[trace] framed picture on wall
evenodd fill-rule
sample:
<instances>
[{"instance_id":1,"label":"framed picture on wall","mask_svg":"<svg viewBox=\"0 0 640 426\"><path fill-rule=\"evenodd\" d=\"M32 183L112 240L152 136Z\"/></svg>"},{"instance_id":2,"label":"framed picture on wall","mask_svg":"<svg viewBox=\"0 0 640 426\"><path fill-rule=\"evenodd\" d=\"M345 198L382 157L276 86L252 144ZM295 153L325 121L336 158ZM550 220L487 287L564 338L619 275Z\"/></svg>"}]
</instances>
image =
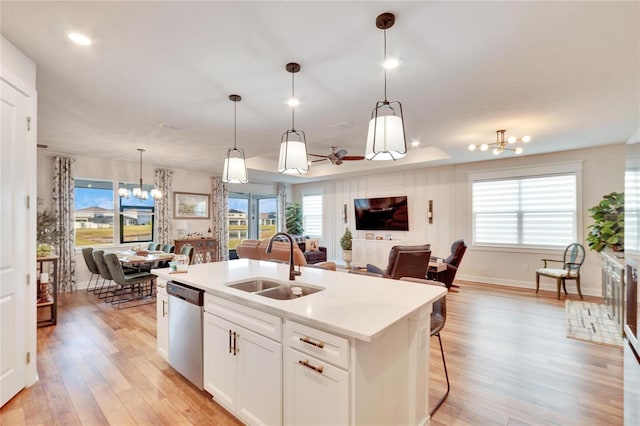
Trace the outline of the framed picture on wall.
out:
<instances>
[{"instance_id":1,"label":"framed picture on wall","mask_svg":"<svg viewBox=\"0 0 640 426\"><path fill-rule=\"evenodd\" d=\"M173 192L174 198L174 205L173 219L210 219L210 198L209 194L188 193L180 192Z\"/></svg>"}]
</instances>

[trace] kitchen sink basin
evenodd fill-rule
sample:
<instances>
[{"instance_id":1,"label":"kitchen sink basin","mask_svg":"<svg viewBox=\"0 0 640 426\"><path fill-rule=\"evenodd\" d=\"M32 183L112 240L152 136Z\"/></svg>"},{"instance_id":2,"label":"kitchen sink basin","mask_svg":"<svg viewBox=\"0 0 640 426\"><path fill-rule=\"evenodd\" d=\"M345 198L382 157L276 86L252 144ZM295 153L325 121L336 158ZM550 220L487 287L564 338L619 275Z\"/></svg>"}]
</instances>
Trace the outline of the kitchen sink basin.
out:
<instances>
[{"instance_id":1,"label":"kitchen sink basin","mask_svg":"<svg viewBox=\"0 0 640 426\"><path fill-rule=\"evenodd\" d=\"M296 284L290 286L286 285L282 285L269 289L257 293L258 295L274 299L281 300L290 300L295 299L311 294L321 291L324 288L319 288L306 286L302 285L294 285Z\"/></svg>"},{"instance_id":2,"label":"kitchen sink basin","mask_svg":"<svg viewBox=\"0 0 640 426\"><path fill-rule=\"evenodd\" d=\"M248 292L256 292L277 287L281 286L281 284L276 282L265 280L250 280L252 281L247 281L229 285L227 286L229 287Z\"/></svg>"},{"instance_id":3,"label":"kitchen sink basin","mask_svg":"<svg viewBox=\"0 0 640 426\"><path fill-rule=\"evenodd\" d=\"M289 284L267 280L257 279L228 285L228 287L270 298L278 300L287 300L296 299L325 289L321 287L315 287L303 285L298 285L293 282Z\"/></svg>"}]
</instances>

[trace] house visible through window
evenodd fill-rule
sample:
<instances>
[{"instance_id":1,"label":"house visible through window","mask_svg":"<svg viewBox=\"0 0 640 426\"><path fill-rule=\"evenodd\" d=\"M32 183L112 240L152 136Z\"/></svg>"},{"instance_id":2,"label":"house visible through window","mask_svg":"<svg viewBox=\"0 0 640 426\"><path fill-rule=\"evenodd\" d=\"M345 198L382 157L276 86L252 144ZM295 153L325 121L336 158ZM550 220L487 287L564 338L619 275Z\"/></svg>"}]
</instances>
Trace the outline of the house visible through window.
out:
<instances>
[{"instance_id":1,"label":"house visible through window","mask_svg":"<svg viewBox=\"0 0 640 426\"><path fill-rule=\"evenodd\" d=\"M528 247L564 247L577 240L577 178L575 172L565 174L482 180L472 181L472 199L473 243L477 245L486 245Z\"/></svg>"},{"instance_id":2,"label":"house visible through window","mask_svg":"<svg viewBox=\"0 0 640 426\"><path fill-rule=\"evenodd\" d=\"M314 238L323 238L323 194L315 194L313 195L303 195L302 203L303 219L303 227L305 235Z\"/></svg>"},{"instance_id":3,"label":"house visible through window","mask_svg":"<svg viewBox=\"0 0 640 426\"><path fill-rule=\"evenodd\" d=\"M103 245L109 245L114 243L114 195L113 182L83 179L75 179L75 246Z\"/></svg>"}]
</instances>

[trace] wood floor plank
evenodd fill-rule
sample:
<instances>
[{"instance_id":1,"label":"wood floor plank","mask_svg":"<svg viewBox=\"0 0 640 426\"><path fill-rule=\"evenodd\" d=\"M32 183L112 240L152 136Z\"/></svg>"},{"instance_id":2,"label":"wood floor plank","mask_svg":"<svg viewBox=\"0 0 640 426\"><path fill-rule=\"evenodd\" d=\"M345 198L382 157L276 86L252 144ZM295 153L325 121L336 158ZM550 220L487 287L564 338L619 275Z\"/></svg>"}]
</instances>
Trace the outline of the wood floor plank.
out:
<instances>
[{"instance_id":1,"label":"wood floor plank","mask_svg":"<svg viewBox=\"0 0 640 426\"><path fill-rule=\"evenodd\" d=\"M490 285L460 282L460 290L447 295L447 322L441 334L451 383L451 394L431 420L432 426L523 425L623 425L623 407L622 350L618 348L568 339L565 335L564 300L557 301L555 293ZM239 425L238 421L214 401L208 393L197 389L168 365L156 352L155 332L156 328L155 305L146 305L119 310L96 299L93 293L80 292L59 295L58 326L38 329L38 367L40 382L23 391L0 410L0 420L3 425L51 425L55 424L116 425ZM435 401L447 389L437 339L431 338L430 401ZM584 298L597 303L597 298Z\"/></svg>"}]
</instances>

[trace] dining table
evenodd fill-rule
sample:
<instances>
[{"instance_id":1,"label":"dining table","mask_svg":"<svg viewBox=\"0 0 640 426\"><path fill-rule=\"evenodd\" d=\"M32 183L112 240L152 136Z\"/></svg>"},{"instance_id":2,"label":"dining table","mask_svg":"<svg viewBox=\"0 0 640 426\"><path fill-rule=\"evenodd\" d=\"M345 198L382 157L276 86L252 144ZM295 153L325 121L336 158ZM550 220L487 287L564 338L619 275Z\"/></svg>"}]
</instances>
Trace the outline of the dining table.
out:
<instances>
[{"instance_id":1,"label":"dining table","mask_svg":"<svg viewBox=\"0 0 640 426\"><path fill-rule=\"evenodd\" d=\"M130 250L122 250L118 251L111 251L115 253L120 261L124 265L134 265L139 266L143 264L154 264L157 262L170 261L174 258L175 254L161 251L150 251L144 256L138 255L136 251Z\"/></svg>"}]
</instances>

